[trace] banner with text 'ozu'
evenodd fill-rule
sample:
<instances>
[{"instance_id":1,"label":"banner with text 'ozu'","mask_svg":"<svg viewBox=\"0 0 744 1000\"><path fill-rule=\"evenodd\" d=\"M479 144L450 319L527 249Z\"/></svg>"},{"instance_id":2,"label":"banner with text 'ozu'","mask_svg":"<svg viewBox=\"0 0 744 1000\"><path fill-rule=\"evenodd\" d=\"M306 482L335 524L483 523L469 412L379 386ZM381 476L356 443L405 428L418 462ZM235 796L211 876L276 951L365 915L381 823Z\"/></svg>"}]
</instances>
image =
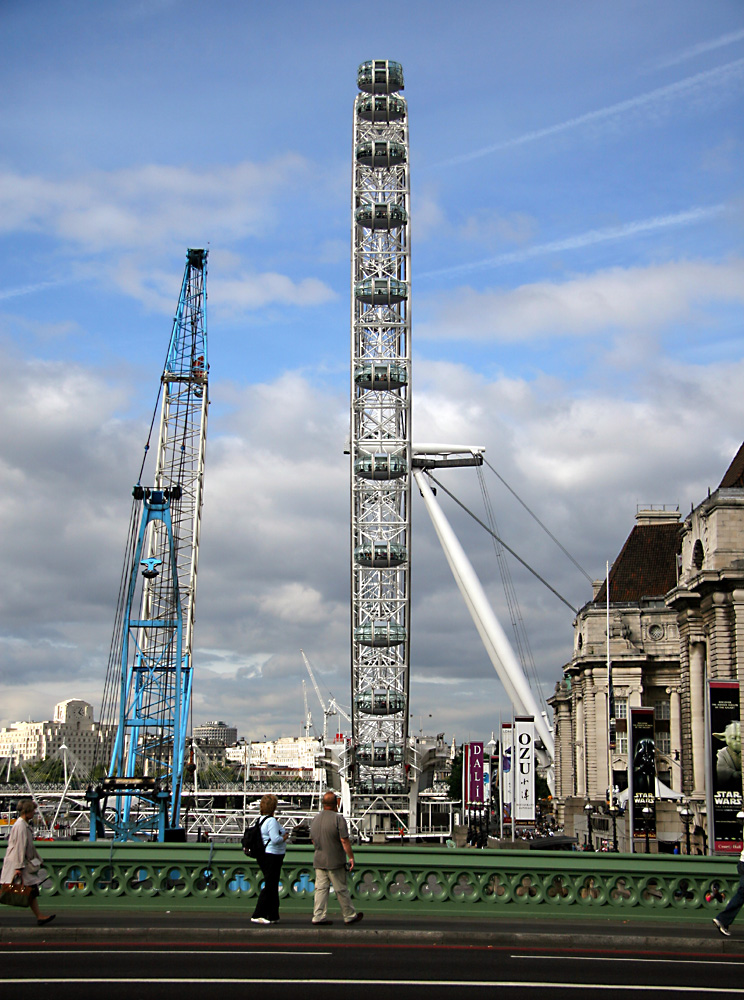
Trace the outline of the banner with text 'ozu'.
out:
<instances>
[{"instance_id":1,"label":"banner with text 'ozu'","mask_svg":"<svg viewBox=\"0 0 744 1000\"><path fill-rule=\"evenodd\" d=\"M535 822L535 776L534 717L516 717L514 724L514 812L515 822Z\"/></svg>"}]
</instances>

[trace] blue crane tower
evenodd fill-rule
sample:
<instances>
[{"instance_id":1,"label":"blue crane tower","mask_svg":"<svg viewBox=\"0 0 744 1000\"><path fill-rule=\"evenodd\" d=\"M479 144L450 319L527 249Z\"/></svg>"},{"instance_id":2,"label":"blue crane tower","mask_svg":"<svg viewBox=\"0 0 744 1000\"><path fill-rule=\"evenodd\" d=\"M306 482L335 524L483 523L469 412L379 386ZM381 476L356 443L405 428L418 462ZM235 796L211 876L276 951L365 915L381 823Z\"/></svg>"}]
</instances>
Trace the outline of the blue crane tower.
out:
<instances>
[{"instance_id":1,"label":"blue crane tower","mask_svg":"<svg viewBox=\"0 0 744 1000\"><path fill-rule=\"evenodd\" d=\"M179 300L161 380L160 429L154 477L144 486L143 474L149 450L149 438L133 497L132 511L101 714L101 719L117 726L107 777L87 792L91 810L90 839L94 840L109 827L117 841L156 836L159 841L186 839L180 822L181 796L186 760L193 672L192 649L208 406L208 376L206 316L206 250L189 248ZM157 410L157 402L150 430L152 436Z\"/></svg>"}]
</instances>

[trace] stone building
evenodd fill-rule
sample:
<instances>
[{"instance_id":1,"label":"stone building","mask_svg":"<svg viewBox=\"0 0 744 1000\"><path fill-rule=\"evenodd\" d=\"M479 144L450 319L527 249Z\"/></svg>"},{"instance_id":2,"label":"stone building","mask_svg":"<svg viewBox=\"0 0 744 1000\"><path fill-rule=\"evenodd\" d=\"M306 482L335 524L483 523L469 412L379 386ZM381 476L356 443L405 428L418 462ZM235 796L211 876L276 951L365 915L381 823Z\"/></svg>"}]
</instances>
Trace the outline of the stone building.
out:
<instances>
[{"instance_id":1,"label":"stone building","mask_svg":"<svg viewBox=\"0 0 744 1000\"><path fill-rule=\"evenodd\" d=\"M73 698L60 702L54 707L53 720L16 722L0 731L0 758L10 759L13 766L26 762L40 761L57 754L64 746L79 762L81 771L86 774L97 764L108 765L116 726L106 726L94 721L92 705L80 699Z\"/></svg>"},{"instance_id":2,"label":"stone building","mask_svg":"<svg viewBox=\"0 0 744 1000\"><path fill-rule=\"evenodd\" d=\"M615 747L608 751L607 595L604 581L595 582L593 598L581 608L574 622L574 650L552 697L556 748L556 805L568 832L587 837L586 805L594 805L594 833L610 833L603 807L609 785L622 790L627 786L629 708L637 706L653 707L657 773L663 798L657 806L659 848L669 850L683 838L684 826L677 807L682 803L691 810L695 845L703 845L707 831L705 796L705 708L707 680L744 679L744 444L718 486L682 523L678 512L660 508L637 511L635 526L609 572L609 637L616 724ZM620 847L627 846L624 824L620 822Z\"/></svg>"}]
</instances>

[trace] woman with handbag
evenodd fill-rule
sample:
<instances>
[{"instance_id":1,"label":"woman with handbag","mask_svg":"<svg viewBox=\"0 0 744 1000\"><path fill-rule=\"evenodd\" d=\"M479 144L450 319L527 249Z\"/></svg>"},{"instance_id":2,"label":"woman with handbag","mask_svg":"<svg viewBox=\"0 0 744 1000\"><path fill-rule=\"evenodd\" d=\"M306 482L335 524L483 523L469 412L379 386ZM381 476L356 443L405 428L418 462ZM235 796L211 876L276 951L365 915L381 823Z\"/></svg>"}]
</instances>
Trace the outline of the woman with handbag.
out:
<instances>
[{"instance_id":1,"label":"woman with handbag","mask_svg":"<svg viewBox=\"0 0 744 1000\"><path fill-rule=\"evenodd\" d=\"M265 794L260 801L260 813L263 818L260 830L264 845L264 854L258 859L264 878L264 885L259 895L251 921L260 924L274 924L279 922L279 881L286 848L286 841L289 835L273 816L278 804L278 799L275 795Z\"/></svg>"},{"instance_id":2,"label":"woman with handbag","mask_svg":"<svg viewBox=\"0 0 744 1000\"><path fill-rule=\"evenodd\" d=\"M34 843L32 824L37 804L30 798L20 799L17 806L18 818L12 826L0 876L0 895L13 891L11 887L20 885L22 893L29 897L29 902L20 905L28 905L40 926L48 923L55 918L56 914L46 915L41 913L38 903L39 887L49 876L42 867L42 862Z\"/></svg>"}]
</instances>

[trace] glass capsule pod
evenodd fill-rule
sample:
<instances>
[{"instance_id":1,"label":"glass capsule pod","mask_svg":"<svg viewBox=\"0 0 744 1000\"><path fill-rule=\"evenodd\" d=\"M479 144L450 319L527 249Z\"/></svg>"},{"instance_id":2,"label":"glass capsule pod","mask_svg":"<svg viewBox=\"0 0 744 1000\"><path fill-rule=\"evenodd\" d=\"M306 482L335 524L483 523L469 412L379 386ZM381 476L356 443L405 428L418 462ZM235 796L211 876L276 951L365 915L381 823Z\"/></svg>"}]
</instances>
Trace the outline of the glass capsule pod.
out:
<instances>
[{"instance_id":1,"label":"glass capsule pod","mask_svg":"<svg viewBox=\"0 0 744 1000\"><path fill-rule=\"evenodd\" d=\"M377 780L364 780L360 782L355 786L357 791L362 794L368 795L385 794L402 795L407 793L407 789L405 783L391 780L379 779Z\"/></svg>"},{"instance_id":2,"label":"glass capsule pod","mask_svg":"<svg viewBox=\"0 0 744 1000\"><path fill-rule=\"evenodd\" d=\"M386 94L404 89L404 78L401 63L389 60L370 60L359 64L357 79L359 89L365 93L374 94Z\"/></svg>"},{"instance_id":3,"label":"glass capsule pod","mask_svg":"<svg viewBox=\"0 0 744 1000\"><path fill-rule=\"evenodd\" d=\"M405 627L394 622L383 620L376 620L354 628L354 640L361 645L378 648L391 646L400 644L406 641L406 631Z\"/></svg>"},{"instance_id":4,"label":"glass capsule pod","mask_svg":"<svg viewBox=\"0 0 744 1000\"><path fill-rule=\"evenodd\" d=\"M380 390L396 390L408 384L408 374L405 365L393 362L376 362L365 362L355 368L354 373L354 382L363 389Z\"/></svg>"},{"instance_id":5,"label":"glass capsule pod","mask_svg":"<svg viewBox=\"0 0 744 1000\"><path fill-rule=\"evenodd\" d=\"M362 120L374 123L379 122L384 122L388 123L401 120L405 117L407 109L405 100L395 96L383 95L381 96L370 96L360 101L357 106L358 115Z\"/></svg>"},{"instance_id":6,"label":"glass capsule pod","mask_svg":"<svg viewBox=\"0 0 744 1000\"><path fill-rule=\"evenodd\" d=\"M395 715L405 710L405 697L404 692L387 689L377 689L367 688L360 692L356 700L358 711L368 715Z\"/></svg>"},{"instance_id":7,"label":"glass capsule pod","mask_svg":"<svg viewBox=\"0 0 744 1000\"><path fill-rule=\"evenodd\" d=\"M401 478L405 476L408 470L405 455L401 453L388 454L384 453L373 455L362 455L354 461L354 474L366 480L388 480Z\"/></svg>"},{"instance_id":8,"label":"glass capsule pod","mask_svg":"<svg viewBox=\"0 0 744 1000\"><path fill-rule=\"evenodd\" d=\"M402 301L408 297L408 286L406 282L396 278L378 277L368 277L356 283L354 289L355 297L361 301L371 305L391 305Z\"/></svg>"},{"instance_id":9,"label":"glass capsule pod","mask_svg":"<svg viewBox=\"0 0 744 1000\"><path fill-rule=\"evenodd\" d=\"M376 541L364 543L355 547L354 552L354 560L359 565L374 568L389 568L401 565L407 560L407 547L394 542L386 542Z\"/></svg>"},{"instance_id":10,"label":"glass capsule pod","mask_svg":"<svg viewBox=\"0 0 744 1000\"><path fill-rule=\"evenodd\" d=\"M403 759L403 747L391 743L387 741L379 741L369 744L359 744L356 750L356 761L366 766L377 767L387 767L402 763Z\"/></svg>"},{"instance_id":11,"label":"glass capsule pod","mask_svg":"<svg viewBox=\"0 0 744 1000\"><path fill-rule=\"evenodd\" d=\"M356 223L368 229L388 231L406 224L408 220L407 212L402 206L396 203L364 203L357 208L355 215Z\"/></svg>"},{"instance_id":12,"label":"glass capsule pod","mask_svg":"<svg viewBox=\"0 0 744 1000\"><path fill-rule=\"evenodd\" d=\"M406 148L404 144L389 140L373 140L359 143L356 148L356 159L361 165L378 168L388 168L397 166L406 162Z\"/></svg>"}]
</instances>

